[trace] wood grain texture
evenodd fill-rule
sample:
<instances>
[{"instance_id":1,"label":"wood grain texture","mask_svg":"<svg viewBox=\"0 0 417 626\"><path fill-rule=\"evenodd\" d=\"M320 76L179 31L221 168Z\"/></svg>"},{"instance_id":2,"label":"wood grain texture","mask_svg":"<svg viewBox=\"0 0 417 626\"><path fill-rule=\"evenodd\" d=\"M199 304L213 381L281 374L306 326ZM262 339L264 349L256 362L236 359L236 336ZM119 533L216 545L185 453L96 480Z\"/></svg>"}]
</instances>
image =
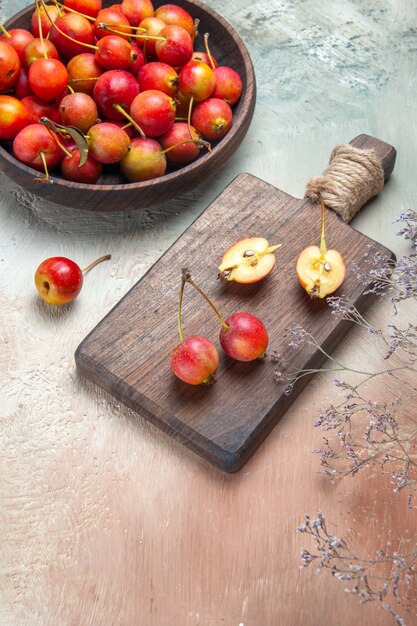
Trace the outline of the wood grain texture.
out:
<instances>
[{"instance_id":1,"label":"wood grain texture","mask_svg":"<svg viewBox=\"0 0 417 626\"><path fill-rule=\"evenodd\" d=\"M243 141L252 120L256 99L256 81L252 63L245 45L237 33L222 16L198 0L178 0L177 4L189 12L193 18L200 20L200 29L210 34L210 49L219 65L228 65L237 71L242 81L242 95L239 101L233 108L233 124L231 129L222 140L212 142L212 150L203 149L195 161L181 168L168 167L167 172L163 177L139 183L128 183L115 167L104 168L104 173L97 184L92 185L68 181L52 171L51 184L41 184L33 179L38 178L38 172L17 160L14 156L10 144L6 143L0 146L0 169L21 186L44 199L80 209L103 211L119 211L145 208L175 198L201 184L206 183L220 170ZM30 6L6 22L6 28L28 28L34 6ZM196 39L195 50L204 50L202 36ZM103 7L114 4L112 0L104 0ZM157 0L154 4L155 8L162 4L167 4L162 0Z\"/></svg>"},{"instance_id":2,"label":"wood grain texture","mask_svg":"<svg viewBox=\"0 0 417 626\"><path fill-rule=\"evenodd\" d=\"M346 582L300 567L299 549L312 545L294 531L306 514L321 509L332 532L345 538L356 554L372 556L377 549L397 550L401 538L412 540L417 536L416 508L408 511L406 498L392 492L392 484L376 469L332 485L321 473L318 456L312 452L322 445L323 431L312 424L323 409L338 398L329 373L314 377L240 473L226 474L205 462L76 372L72 353L80 342L135 284L181 234L240 172L247 172L300 199L307 179L320 174L333 146L363 132L384 139L399 150L395 171L380 195L357 216L351 226L401 255L410 253L410 243L396 236L398 213L416 207L417 111L414 76L417 72L416 1L285 0L273 3L262 0L206 0L206 4L222 14L243 38L253 60L259 90L253 121L244 142L216 176L190 193L149 210L106 213L81 211L39 199L0 174L0 372L2 391L0 402L0 623L5 626L300 626L393 626L393 618L372 603L360 604L356 598L343 592ZM58 254L71 257L83 266L108 251L113 259L87 275L82 293L72 306L51 310L38 300L33 284L33 271L44 258ZM355 327L346 336L333 355L344 363L359 369L383 367L385 363L373 337ZM376 301L368 310L367 317L376 328L390 323L390 308ZM3 21L28 4L26 0L0 0L0 17ZM396 391L373 382L368 397L379 401ZM416 318L415 306L407 308L394 321L400 325ZM404 611L406 625L415 626L415 612Z\"/></svg>"},{"instance_id":3,"label":"wood grain texture","mask_svg":"<svg viewBox=\"0 0 417 626\"><path fill-rule=\"evenodd\" d=\"M250 363L240 363L222 355L215 386L194 387L177 380L170 371L170 353L178 342L177 307L181 267L189 268L197 284L213 299L224 318L238 311L250 312L261 318L269 333L269 353L291 352L288 348L290 323L294 322L312 334L322 348L331 352L348 329L348 324L335 317L325 300L313 301L299 285L295 273L295 262L301 250L320 240L321 214L318 206L306 200L297 200L253 176L242 174L216 199L87 338L76 351L77 366L82 373L210 462L229 473L241 469L310 378L304 376L296 385L291 395L285 394L288 383L274 380L274 364L270 358ZM253 236L263 236L272 244L281 243L276 269L267 280L254 285L216 284L217 268L225 251L236 241ZM391 256L389 251L341 222L330 210L326 212L326 244L342 253L347 269L346 279L337 294L347 297L362 313L372 298L363 296L366 287L359 282L353 268L363 266L368 245L372 256L380 255ZM219 327L216 317L207 310L207 305L195 291L185 293L183 312L185 336L201 334L215 340ZM286 357L288 372L320 367L325 358L319 348L307 345ZM393 169L396 149L376 139L362 136L352 142L364 148L377 148L387 178Z\"/></svg>"}]
</instances>

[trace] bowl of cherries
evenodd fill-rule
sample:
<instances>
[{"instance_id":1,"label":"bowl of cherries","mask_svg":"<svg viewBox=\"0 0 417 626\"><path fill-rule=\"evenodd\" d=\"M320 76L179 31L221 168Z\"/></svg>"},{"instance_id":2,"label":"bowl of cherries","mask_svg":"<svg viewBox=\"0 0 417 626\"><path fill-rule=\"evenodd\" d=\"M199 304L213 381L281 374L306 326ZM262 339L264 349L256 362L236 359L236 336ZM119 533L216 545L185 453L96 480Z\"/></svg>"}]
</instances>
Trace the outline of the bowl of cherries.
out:
<instances>
[{"instance_id":1,"label":"bowl of cherries","mask_svg":"<svg viewBox=\"0 0 417 626\"><path fill-rule=\"evenodd\" d=\"M115 4L110 0L38 0L0 26L0 169L24 188L48 200L76 208L101 211L127 210L147 207L177 197L214 176L240 145L251 123L256 99L256 85L252 63L246 47L234 29L217 13L197 0L177 0L174 4L160 0L123 0Z\"/></svg>"}]
</instances>

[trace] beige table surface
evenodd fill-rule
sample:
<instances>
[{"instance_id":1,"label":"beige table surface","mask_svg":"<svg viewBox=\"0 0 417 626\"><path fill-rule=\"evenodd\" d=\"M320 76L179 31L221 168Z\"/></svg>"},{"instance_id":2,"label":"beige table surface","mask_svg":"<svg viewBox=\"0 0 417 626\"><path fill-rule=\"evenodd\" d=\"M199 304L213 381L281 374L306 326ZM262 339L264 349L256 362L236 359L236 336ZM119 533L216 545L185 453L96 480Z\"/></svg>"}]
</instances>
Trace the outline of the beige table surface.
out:
<instances>
[{"instance_id":1,"label":"beige table surface","mask_svg":"<svg viewBox=\"0 0 417 626\"><path fill-rule=\"evenodd\" d=\"M400 253L408 250L392 223L401 211L417 206L417 96L417 4L415 0L320 0L206 0L238 30L251 52L257 76L259 95L253 123L243 145L213 181L184 197L148 211L106 214L89 213L41 202L0 174L1 362L2 378L0 448L1 477L0 622L1 626L383 626L394 621L375 605L362 605L343 592L344 582L300 568L299 547L312 545L294 530L306 514L321 508L336 534L345 536L364 554L417 534L416 515L377 472L332 485L320 474L319 458L312 451L319 446L322 433L313 427L314 418L335 393L330 377L316 377L240 473L228 476L210 466L76 374L73 355L76 346L208 204L241 171L249 172L300 198L308 177L321 173L334 146L365 132L395 145L399 154L394 174L382 194L355 219L352 226ZM47 256L66 255L83 265L107 252L113 259L92 271L79 298L72 306L52 311L38 299L33 286L33 270ZM373 343L356 330L350 333L338 352L345 361L359 365L372 359ZM3 20L27 4L24 0L0 0L0 16ZM376 323L384 323L384 307L375 304L371 314Z\"/></svg>"}]
</instances>

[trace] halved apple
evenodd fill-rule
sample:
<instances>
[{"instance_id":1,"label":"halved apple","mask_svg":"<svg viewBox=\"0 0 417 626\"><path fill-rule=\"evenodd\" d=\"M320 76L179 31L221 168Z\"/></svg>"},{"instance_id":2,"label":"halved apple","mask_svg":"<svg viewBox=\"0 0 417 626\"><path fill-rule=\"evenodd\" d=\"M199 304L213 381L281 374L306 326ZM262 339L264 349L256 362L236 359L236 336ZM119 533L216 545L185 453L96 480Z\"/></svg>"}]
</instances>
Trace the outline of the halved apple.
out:
<instances>
[{"instance_id":1,"label":"halved apple","mask_svg":"<svg viewBox=\"0 0 417 626\"><path fill-rule=\"evenodd\" d=\"M228 249L225 254L219 267L219 278L224 280L247 284L251 283L258 282L267 276L272 270L276 262L274 253L282 244L269 246L269 242L265 238L257 237L243 239L237 242Z\"/></svg>"},{"instance_id":2,"label":"halved apple","mask_svg":"<svg viewBox=\"0 0 417 626\"><path fill-rule=\"evenodd\" d=\"M296 269L297 276L301 284L310 296L314 297L323 298L337 290L343 282L345 275L345 265L342 257L338 251L333 249L326 250L323 257L320 248L314 245L311 245L302 250L297 260Z\"/></svg>"}]
</instances>

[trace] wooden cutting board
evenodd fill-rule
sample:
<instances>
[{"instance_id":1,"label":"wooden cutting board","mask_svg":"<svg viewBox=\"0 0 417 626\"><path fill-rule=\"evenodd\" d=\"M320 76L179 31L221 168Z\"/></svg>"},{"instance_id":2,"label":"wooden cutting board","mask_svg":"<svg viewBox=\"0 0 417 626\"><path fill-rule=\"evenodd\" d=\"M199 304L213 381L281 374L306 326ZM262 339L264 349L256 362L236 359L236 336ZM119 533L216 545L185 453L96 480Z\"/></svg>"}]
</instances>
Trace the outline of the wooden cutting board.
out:
<instances>
[{"instance_id":1,"label":"wooden cutting board","mask_svg":"<svg viewBox=\"0 0 417 626\"><path fill-rule=\"evenodd\" d=\"M220 364L215 385L194 387L177 380L170 371L170 352L178 342L177 307L182 267L188 267L194 279L216 304L224 318L240 310L253 313L262 319L269 333L269 353L284 353L293 368L320 367L325 359L319 350L305 345L297 350L288 349L288 326L294 321L310 332L328 352L334 348L349 328L349 323L338 320L324 301L312 300L301 287L295 274L295 263L299 252L308 245L320 243L320 208L308 201L294 198L250 174L240 174L214 201L84 340L76 350L75 359L80 372L209 462L226 472L237 472L251 456L308 381L309 377L302 378L290 395L285 395L286 383L278 383L274 377L275 363L267 356L264 360L250 363L238 363L222 353L218 341L219 325L209 306L188 284L185 289L183 307L183 327L185 336L202 333L219 346ZM217 281L217 268L226 249L238 240L249 236L263 236L272 244L283 243L277 254L277 266L265 280L251 286ZM352 270L354 264L361 266L366 246L371 245L371 252L393 256L390 251L342 222L332 210L326 210L326 244L339 250L346 262L346 278L337 295L345 295L363 312L373 296L364 296L365 287L359 283ZM373 148L379 157L387 180L394 167L396 152L392 146L362 134L350 143L359 148Z\"/></svg>"}]
</instances>

